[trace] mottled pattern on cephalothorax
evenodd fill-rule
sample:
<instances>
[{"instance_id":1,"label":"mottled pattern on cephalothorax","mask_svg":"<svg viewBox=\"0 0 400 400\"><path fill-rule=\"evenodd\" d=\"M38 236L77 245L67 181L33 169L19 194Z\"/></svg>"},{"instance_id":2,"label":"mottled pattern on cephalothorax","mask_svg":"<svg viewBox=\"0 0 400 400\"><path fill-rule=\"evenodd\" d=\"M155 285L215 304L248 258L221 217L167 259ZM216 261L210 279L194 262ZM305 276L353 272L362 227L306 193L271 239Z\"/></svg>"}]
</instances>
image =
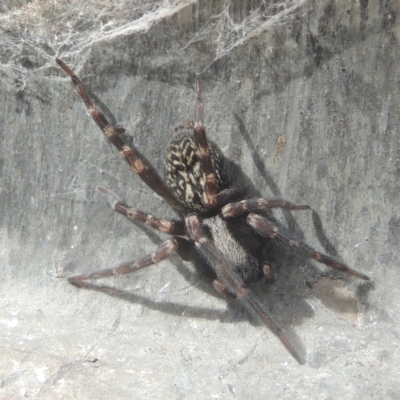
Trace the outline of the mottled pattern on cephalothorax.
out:
<instances>
[{"instance_id":1,"label":"mottled pattern on cephalothorax","mask_svg":"<svg viewBox=\"0 0 400 400\"><path fill-rule=\"evenodd\" d=\"M205 190L204 192L205 180L204 175L200 160L200 151L194 139L193 129L182 129L177 132L172 139L166 153L165 160L165 179L168 186L177 199L188 208L201 212L206 212L210 210L205 204ZM213 142L208 140L212 164L215 174L217 188L218 192L227 187L229 182L223 180L226 175L224 169L224 157L218 146Z\"/></svg>"}]
</instances>

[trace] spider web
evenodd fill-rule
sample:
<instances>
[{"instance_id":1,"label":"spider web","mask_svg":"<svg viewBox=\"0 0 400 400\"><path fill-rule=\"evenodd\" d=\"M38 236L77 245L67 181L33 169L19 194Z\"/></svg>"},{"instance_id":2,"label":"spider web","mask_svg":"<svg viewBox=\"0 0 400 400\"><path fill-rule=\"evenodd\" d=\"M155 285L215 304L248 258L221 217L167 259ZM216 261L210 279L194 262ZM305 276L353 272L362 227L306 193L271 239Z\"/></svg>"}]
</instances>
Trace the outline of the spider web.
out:
<instances>
[{"instance_id":1,"label":"spider web","mask_svg":"<svg viewBox=\"0 0 400 400\"><path fill-rule=\"evenodd\" d=\"M77 73L90 55L92 47L101 42L114 40L129 35L149 30L152 25L170 17L186 7L202 7L202 3L196 0L170 0L160 1L138 0L86 0L83 4L82 0L35 0L16 9L22 1L10 0L8 8L5 0L0 7L0 79L8 85L16 85L18 90L24 90L29 69L54 68L54 56L69 59L73 57ZM233 16L234 8L242 7L244 2L229 0L221 0L218 13L211 17L185 44L182 51L199 42L206 40L214 61L222 57L247 40L290 20L301 13L302 5L308 0L262 0L254 2L254 8L240 20ZM11 4L16 4L13 10Z\"/></svg>"}]
</instances>

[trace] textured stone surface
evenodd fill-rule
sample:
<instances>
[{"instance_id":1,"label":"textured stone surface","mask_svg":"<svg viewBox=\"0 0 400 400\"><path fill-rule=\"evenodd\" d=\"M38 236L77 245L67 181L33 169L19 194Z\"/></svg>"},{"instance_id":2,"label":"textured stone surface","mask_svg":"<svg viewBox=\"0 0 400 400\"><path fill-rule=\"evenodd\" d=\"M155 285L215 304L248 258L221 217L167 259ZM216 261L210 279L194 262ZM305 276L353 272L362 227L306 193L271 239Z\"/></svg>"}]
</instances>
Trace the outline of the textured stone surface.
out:
<instances>
[{"instance_id":1,"label":"textured stone surface","mask_svg":"<svg viewBox=\"0 0 400 400\"><path fill-rule=\"evenodd\" d=\"M131 172L89 117L70 82L55 64L43 68L32 55L18 59L27 68L23 86L6 79L6 52L2 60L4 79L0 79L0 293L0 393L2 398L214 398L385 398L400 398L399 277L400 202L397 183L400 173L399 98L399 1L321 1L308 1L297 18L246 40L219 59L207 40L188 43L222 9L223 1L189 5L147 30L93 44L86 61L68 58L67 46L59 47L57 55L74 67L108 118L127 128L128 136L160 171L171 128L193 117L195 73L202 76L205 106L205 121L209 136L238 163L266 197L281 196L298 203L310 204L315 212L293 212L297 235L305 237L308 243L345 261L348 265L371 276L373 284L358 281L310 262L297 265L290 259L277 271L275 286L260 285L257 292L307 361L300 367L265 327L253 325L236 304L231 307L200 283L189 265L176 257L131 276L103 281L99 290L77 290L62 278L75 273L98 269L148 254L163 240L162 236L115 215L95 187L107 184L132 205L160 216L172 216L170 209ZM239 23L259 3L254 1L232 3L232 17Z\"/></svg>"}]
</instances>

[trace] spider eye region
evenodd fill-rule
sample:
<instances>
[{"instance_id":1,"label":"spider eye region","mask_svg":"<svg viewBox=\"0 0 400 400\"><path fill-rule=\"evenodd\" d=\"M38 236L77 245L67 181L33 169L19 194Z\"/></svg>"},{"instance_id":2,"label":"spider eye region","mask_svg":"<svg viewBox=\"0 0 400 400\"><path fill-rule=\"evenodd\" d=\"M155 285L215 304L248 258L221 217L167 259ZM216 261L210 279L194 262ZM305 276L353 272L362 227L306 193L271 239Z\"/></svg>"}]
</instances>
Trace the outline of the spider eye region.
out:
<instances>
[{"instance_id":1,"label":"spider eye region","mask_svg":"<svg viewBox=\"0 0 400 400\"><path fill-rule=\"evenodd\" d=\"M205 197L204 191L205 179L201 164L199 151L194 138L192 130L186 130L173 137L167 150L165 158L165 178L168 186L178 200L189 208L201 212L205 212L209 209L205 205L204 199ZM223 189L221 184L220 173L221 168L218 167L222 159L222 154L219 148L213 142L209 142L212 162L216 175L216 180L218 191Z\"/></svg>"}]
</instances>

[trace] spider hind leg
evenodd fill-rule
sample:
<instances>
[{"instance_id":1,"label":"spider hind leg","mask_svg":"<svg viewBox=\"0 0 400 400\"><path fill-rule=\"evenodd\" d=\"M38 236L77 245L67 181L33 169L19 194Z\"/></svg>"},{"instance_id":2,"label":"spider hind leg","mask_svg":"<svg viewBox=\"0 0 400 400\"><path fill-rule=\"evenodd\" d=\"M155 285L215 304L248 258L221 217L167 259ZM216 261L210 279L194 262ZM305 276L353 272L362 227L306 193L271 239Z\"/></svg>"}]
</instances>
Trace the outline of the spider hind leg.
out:
<instances>
[{"instance_id":1,"label":"spider hind leg","mask_svg":"<svg viewBox=\"0 0 400 400\"><path fill-rule=\"evenodd\" d=\"M246 218L246 222L258 233L262 236L271 238L275 238L287 245L293 250L300 252L317 261L347 274L366 280L370 279L368 276L350 268L346 265L324 254L317 251L311 247L304 243L293 239L280 232L278 228L271 223L268 219L255 213L250 213Z\"/></svg>"},{"instance_id":2,"label":"spider hind leg","mask_svg":"<svg viewBox=\"0 0 400 400\"><path fill-rule=\"evenodd\" d=\"M185 221L189 237L194 243L197 249L212 268L218 278L213 283L216 290L226 295L237 297L248 310L262 321L278 338L299 364L304 364L304 362L281 329L273 320L269 315L263 304L253 292L245 287L245 283L239 274L235 272L233 265L225 259L223 255L205 235L199 219L197 215L193 213L188 215L185 219Z\"/></svg>"},{"instance_id":3,"label":"spider hind leg","mask_svg":"<svg viewBox=\"0 0 400 400\"><path fill-rule=\"evenodd\" d=\"M177 251L179 247L178 241L174 238L170 238L159 246L156 251L151 254L146 256L139 260L134 262L132 261L122 263L114 267L96 271L92 273L73 276L68 278L68 282L79 287L80 282L88 280L94 280L112 276L128 274L161 262Z\"/></svg>"}]
</instances>

